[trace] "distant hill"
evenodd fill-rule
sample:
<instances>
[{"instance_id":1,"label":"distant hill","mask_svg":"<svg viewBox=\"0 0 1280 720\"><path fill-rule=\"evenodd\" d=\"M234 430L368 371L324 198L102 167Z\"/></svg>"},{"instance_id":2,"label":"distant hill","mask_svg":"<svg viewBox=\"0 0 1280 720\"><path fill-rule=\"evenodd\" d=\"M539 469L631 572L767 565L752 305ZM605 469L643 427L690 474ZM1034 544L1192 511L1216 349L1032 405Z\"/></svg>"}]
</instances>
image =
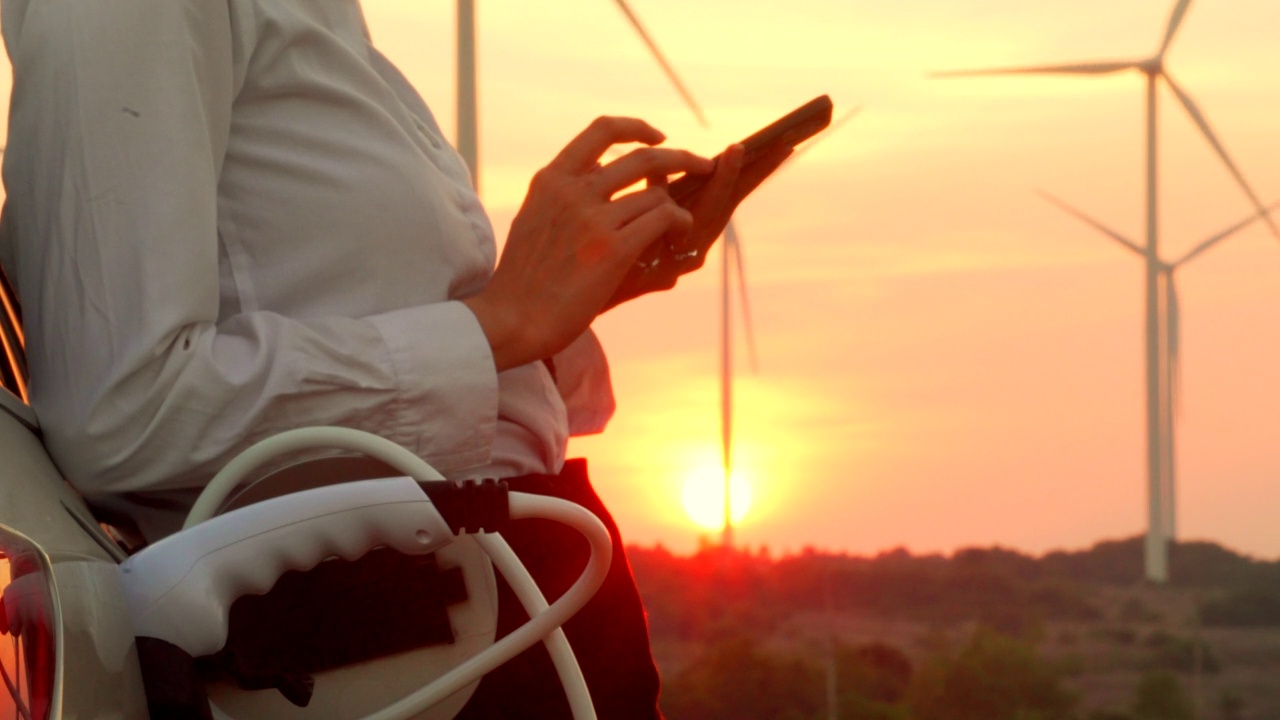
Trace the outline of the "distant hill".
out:
<instances>
[{"instance_id":1,"label":"distant hill","mask_svg":"<svg viewBox=\"0 0 1280 720\"><path fill-rule=\"evenodd\" d=\"M794 613L827 610L938 623L977 621L1014 634L1045 621L1098 621L1111 611L1096 600L1097 586L1128 587L1139 585L1143 570L1141 537L1099 542L1087 550L1054 552L1038 557L999 547L963 549L951 555L915 555L902 548L867 557L810 550L776 559L766 553L729 553L711 547L691 556L676 556L662 548L630 548L629 554L641 591L650 610L654 632L692 639L749 627L769 627ZM1280 625L1280 561L1263 561L1247 557L1210 542L1175 543L1169 556L1172 587L1203 591L1202 620L1209 625Z\"/></svg>"},{"instance_id":2,"label":"distant hill","mask_svg":"<svg viewBox=\"0 0 1280 720\"><path fill-rule=\"evenodd\" d=\"M1034 556L1001 547L964 549L951 555L916 555L902 548L867 557L810 550L783 557L710 548L686 557L659 548L630 548L630 559L647 608L656 657L664 677L663 708L670 720L749 720L753 718L812 720L826 716L826 703L838 690L839 717L881 720L931 720L1036 718L1066 720L1150 720L1193 717L1198 705L1207 717L1239 720L1280 717L1276 668L1280 667L1280 562L1252 559L1210 542L1179 543L1171 548L1169 586L1142 583L1142 537L1099 542L1091 548Z\"/></svg>"},{"instance_id":3,"label":"distant hill","mask_svg":"<svg viewBox=\"0 0 1280 720\"><path fill-rule=\"evenodd\" d=\"M1230 587L1253 586L1280 583L1280 561L1262 561L1238 554L1215 543L1204 541L1174 543L1170 549L1170 579L1174 587ZM1144 538L1140 537L1100 542L1087 550L1071 552L1060 551L1047 554L1037 562L1048 573L1077 580L1122 585L1131 584L1142 577Z\"/></svg>"}]
</instances>

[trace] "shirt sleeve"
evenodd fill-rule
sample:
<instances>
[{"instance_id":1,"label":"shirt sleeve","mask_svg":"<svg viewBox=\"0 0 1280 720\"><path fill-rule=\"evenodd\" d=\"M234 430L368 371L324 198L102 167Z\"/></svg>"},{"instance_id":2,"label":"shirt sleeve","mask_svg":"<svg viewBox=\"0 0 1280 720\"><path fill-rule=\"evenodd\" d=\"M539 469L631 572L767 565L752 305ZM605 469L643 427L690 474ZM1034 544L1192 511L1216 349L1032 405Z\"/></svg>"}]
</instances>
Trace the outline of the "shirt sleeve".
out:
<instances>
[{"instance_id":1,"label":"shirt sleeve","mask_svg":"<svg viewBox=\"0 0 1280 720\"><path fill-rule=\"evenodd\" d=\"M557 388L566 408L569 433L574 436L602 433L616 408L607 358L596 334L589 329L567 347L552 358Z\"/></svg>"},{"instance_id":2,"label":"shirt sleeve","mask_svg":"<svg viewBox=\"0 0 1280 720\"><path fill-rule=\"evenodd\" d=\"M413 307L370 317L286 317L268 312L243 312L219 319L217 189L237 87L242 81L246 40L235 0L5 0L4 32L15 73L8 151L4 159L6 236L0 244L15 272L26 315L33 401L51 453L65 475L88 495L198 486L247 445L282 430L311 425L340 425L368 430L404 445L444 472L484 462L490 453L497 423L497 380L489 347L474 316L458 301Z\"/></svg>"}]
</instances>

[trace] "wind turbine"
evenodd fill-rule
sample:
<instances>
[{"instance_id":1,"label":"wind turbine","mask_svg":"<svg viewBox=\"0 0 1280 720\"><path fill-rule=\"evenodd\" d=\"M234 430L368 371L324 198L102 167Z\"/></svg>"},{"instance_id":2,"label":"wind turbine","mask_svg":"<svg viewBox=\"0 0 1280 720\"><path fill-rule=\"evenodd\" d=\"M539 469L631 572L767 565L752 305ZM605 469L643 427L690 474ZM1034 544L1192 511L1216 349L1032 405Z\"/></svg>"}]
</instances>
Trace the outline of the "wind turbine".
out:
<instances>
[{"instance_id":1,"label":"wind turbine","mask_svg":"<svg viewBox=\"0 0 1280 720\"><path fill-rule=\"evenodd\" d=\"M1258 220L1258 214L1253 214L1204 240L1173 262L1157 259L1160 275L1162 303L1161 308L1163 339L1161 355L1163 369L1160 391L1163 473L1161 477L1162 525L1166 539L1171 540L1176 536L1176 477L1174 457L1175 424L1179 391L1181 330L1180 325L1180 302L1175 279L1175 272L1184 265ZM1043 198L1101 233L1140 257L1146 257L1146 250L1132 240L1078 209L1051 195L1041 192ZM1267 216L1280 207L1279 201L1264 209Z\"/></svg>"},{"instance_id":2,"label":"wind turbine","mask_svg":"<svg viewBox=\"0 0 1280 720\"><path fill-rule=\"evenodd\" d=\"M739 286L746 338L753 368L756 364L756 349L750 315L741 242L732 218L725 227L721 272L721 343L720 347L721 425L721 444L724 485L723 506L722 546L726 551L734 547L731 500L733 388L732 317L731 290L735 271ZM630 6L625 0L615 0L617 5L651 53L693 114L702 128L709 129L710 125L700 106Z\"/></svg>"},{"instance_id":3,"label":"wind turbine","mask_svg":"<svg viewBox=\"0 0 1280 720\"><path fill-rule=\"evenodd\" d=\"M720 346L721 424L721 443L723 475L724 479L722 545L726 551L734 547L731 499L732 451L733 385L734 380L732 334L732 285L737 281L744 329L752 369L757 366L757 352L752 326L746 281L743 246L735 224L731 218L725 228L721 270L721 342ZM637 16L625 0L614 0L702 127L709 130L710 124L698 103ZM857 106L829 126L828 135L859 112L861 108ZM787 162L791 162L814 145L812 141L797 150Z\"/></svg>"},{"instance_id":4,"label":"wind turbine","mask_svg":"<svg viewBox=\"0 0 1280 720\"><path fill-rule=\"evenodd\" d=\"M752 326L746 281L743 246L734 223L731 219L724 231L725 241L722 252L721 293L721 387L722 463L724 479L724 512L722 544L725 549L733 548L732 508L731 503L733 375L731 288L736 278L743 318L743 324L752 370L756 369L758 362L757 351ZM828 130L834 130L858 112L861 108L855 108L830 126ZM787 162L793 161L796 156L812 147L811 141L798 150Z\"/></svg>"},{"instance_id":5,"label":"wind turbine","mask_svg":"<svg viewBox=\"0 0 1280 720\"><path fill-rule=\"evenodd\" d=\"M1134 70L1146 76L1146 247L1133 246L1145 259L1146 402L1147 406L1148 524L1145 546L1145 576L1149 581L1163 583L1168 581L1168 552L1166 528L1170 511L1166 509L1165 468L1171 461L1172 448L1162 440L1167 419L1162 411L1162 389L1169 385L1168 369L1161 360L1161 348L1168 348L1171 339L1159 323L1160 291L1165 268L1159 257L1157 191L1157 90L1160 79L1164 81L1236 181L1274 235L1280 238L1280 230L1229 156L1196 103L1176 82L1165 68L1165 57L1184 19L1191 0L1178 0L1167 23L1161 44L1155 56L1133 60L1109 61L938 73L943 77L1028 74L1101 75Z\"/></svg>"}]
</instances>

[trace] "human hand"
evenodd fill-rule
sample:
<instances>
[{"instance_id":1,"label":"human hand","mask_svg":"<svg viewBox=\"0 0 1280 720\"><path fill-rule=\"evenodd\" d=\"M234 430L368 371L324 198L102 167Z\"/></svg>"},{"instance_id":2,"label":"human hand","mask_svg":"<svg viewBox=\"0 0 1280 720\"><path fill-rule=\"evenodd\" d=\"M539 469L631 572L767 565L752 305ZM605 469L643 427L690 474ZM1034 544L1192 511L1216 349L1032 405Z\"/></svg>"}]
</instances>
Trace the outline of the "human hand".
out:
<instances>
[{"instance_id":1,"label":"human hand","mask_svg":"<svg viewBox=\"0 0 1280 720\"><path fill-rule=\"evenodd\" d=\"M694 213L674 203L659 178L679 173L707 174L713 171L713 161L682 150L652 147L665 139L662 133L638 119L602 117L593 122L534 176L524 203L514 219L500 261L487 287L479 294L462 301L473 311L491 346L496 367L500 371L553 355L582 333L610 300L642 250L662 237L686 238L695 224ZM602 166L599 160L612 145L635 142L646 145ZM623 190L645 179L655 179L646 189L616 195Z\"/></svg>"},{"instance_id":2,"label":"human hand","mask_svg":"<svg viewBox=\"0 0 1280 720\"><path fill-rule=\"evenodd\" d=\"M681 276L703 266L711 246L724 230L740 202L757 187L792 154L794 148L782 147L757 158L744 168L744 147L740 144L730 145L718 158L713 176L689 197L680 200L680 204L690 210L693 222L683 238L669 232L641 253L636 265L631 268L607 304L607 309L650 292L671 289ZM651 180L651 184L666 184L659 180Z\"/></svg>"}]
</instances>

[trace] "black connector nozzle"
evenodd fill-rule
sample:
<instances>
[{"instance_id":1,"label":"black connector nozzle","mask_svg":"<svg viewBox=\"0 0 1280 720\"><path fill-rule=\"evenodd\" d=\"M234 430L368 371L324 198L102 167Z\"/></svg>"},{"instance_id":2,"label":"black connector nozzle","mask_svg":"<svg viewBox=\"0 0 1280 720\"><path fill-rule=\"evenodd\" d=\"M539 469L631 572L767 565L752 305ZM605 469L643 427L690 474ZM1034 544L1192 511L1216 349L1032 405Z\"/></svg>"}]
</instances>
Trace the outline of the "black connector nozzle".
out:
<instances>
[{"instance_id":1,"label":"black connector nozzle","mask_svg":"<svg viewBox=\"0 0 1280 720\"><path fill-rule=\"evenodd\" d=\"M510 519L509 512L508 487L505 481L490 479L479 480L468 480L458 483L446 481L423 482L419 484L455 534L486 532L498 532L505 528Z\"/></svg>"}]
</instances>

